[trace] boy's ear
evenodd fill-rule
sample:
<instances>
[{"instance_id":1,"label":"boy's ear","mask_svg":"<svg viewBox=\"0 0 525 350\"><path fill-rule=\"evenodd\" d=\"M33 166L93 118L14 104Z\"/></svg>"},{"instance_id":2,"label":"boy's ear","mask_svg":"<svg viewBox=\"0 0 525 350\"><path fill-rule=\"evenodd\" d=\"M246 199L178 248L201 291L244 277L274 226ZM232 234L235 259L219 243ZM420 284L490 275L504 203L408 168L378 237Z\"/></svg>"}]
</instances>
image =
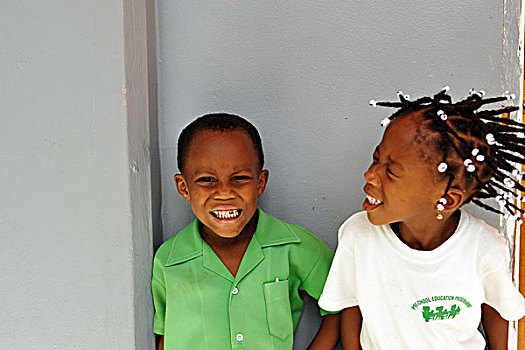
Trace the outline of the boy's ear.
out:
<instances>
[{"instance_id":1,"label":"boy's ear","mask_svg":"<svg viewBox=\"0 0 525 350\"><path fill-rule=\"evenodd\" d=\"M447 202L444 206L445 208L444 212L448 212L452 213L456 211L464 202L467 198L466 193L462 190L454 187L450 187L452 188L449 188L448 192L445 198L446 198Z\"/></svg>"},{"instance_id":2,"label":"boy's ear","mask_svg":"<svg viewBox=\"0 0 525 350\"><path fill-rule=\"evenodd\" d=\"M257 186L257 195L258 197L262 195L264 191L269 178L269 171L267 170L262 170L260 175L259 176Z\"/></svg>"},{"instance_id":3,"label":"boy's ear","mask_svg":"<svg viewBox=\"0 0 525 350\"><path fill-rule=\"evenodd\" d=\"M175 184L178 191L181 196L188 200L190 200L190 193L186 182L182 174L178 174L174 175Z\"/></svg>"}]
</instances>

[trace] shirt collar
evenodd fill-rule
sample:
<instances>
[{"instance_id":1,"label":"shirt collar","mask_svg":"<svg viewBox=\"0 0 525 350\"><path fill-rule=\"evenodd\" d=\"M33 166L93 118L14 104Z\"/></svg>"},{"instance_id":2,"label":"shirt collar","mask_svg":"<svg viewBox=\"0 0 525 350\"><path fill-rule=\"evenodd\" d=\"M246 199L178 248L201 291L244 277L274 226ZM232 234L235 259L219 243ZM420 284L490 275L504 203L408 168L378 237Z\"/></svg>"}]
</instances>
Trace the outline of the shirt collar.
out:
<instances>
[{"instance_id":1,"label":"shirt collar","mask_svg":"<svg viewBox=\"0 0 525 350\"><path fill-rule=\"evenodd\" d=\"M272 246L295 243L301 243L300 238L290 229L289 225L266 213L258 208L259 217L257 227L254 236L257 240L262 248ZM201 237L198 228L198 220L196 219L177 234L170 253L166 261L166 266L168 266L182 263L202 255L204 242Z\"/></svg>"},{"instance_id":2,"label":"shirt collar","mask_svg":"<svg viewBox=\"0 0 525 350\"><path fill-rule=\"evenodd\" d=\"M261 246L262 247L266 247L294 243L300 243L301 241L299 237L290 229L290 225L264 212L260 208L258 209L259 217L257 228L254 235L258 240Z\"/></svg>"}]
</instances>

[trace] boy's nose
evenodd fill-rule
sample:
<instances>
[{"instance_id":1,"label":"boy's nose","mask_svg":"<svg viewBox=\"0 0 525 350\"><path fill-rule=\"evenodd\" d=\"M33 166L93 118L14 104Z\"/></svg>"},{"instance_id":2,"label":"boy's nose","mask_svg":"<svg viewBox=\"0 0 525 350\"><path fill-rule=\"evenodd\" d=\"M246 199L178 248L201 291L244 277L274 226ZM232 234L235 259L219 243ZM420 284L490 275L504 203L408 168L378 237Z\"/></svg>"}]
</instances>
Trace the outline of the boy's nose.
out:
<instances>
[{"instance_id":1,"label":"boy's nose","mask_svg":"<svg viewBox=\"0 0 525 350\"><path fill-rule=\"evenodd\" d=\"M228 184L220 183L219 183L216 188L215 194L215 198L222 199L229 199L234 197L234 193L232 189Z\"/></svg>"}]
</instances>

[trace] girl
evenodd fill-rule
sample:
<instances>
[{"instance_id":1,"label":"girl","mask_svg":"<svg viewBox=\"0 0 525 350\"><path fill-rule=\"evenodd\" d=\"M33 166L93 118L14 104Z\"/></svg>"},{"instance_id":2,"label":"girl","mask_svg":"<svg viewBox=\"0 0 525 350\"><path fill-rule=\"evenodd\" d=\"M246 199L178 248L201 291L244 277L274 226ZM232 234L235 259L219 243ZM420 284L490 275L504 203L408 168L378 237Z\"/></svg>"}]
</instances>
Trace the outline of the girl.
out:
<instances>
[{"instance_id":1,"label":"girl","mask_svg":"<svg viewBox=\"0 0 525 350\"><path fill-rule=\"evenodd\" d=\"M517 320L525 315L525 299L516 290L508 273L509 256L505 241L494 229L481 220L471 216L460 208L465 203L472 202L486 209L519 219L521 210L516 204L525 190L519 183L522 173L513 167L512 162L525 164L525 125L498 116L518 109L517 107L478 111L483 105L513 98L513 96L483 99L484 92L472 90L468 99L452 104L447 87L433 97L426 97L413 101L400 92L400 102L394 103L370 101L373 106L399 107L397 112L382 121L382 125L387 126L381 142L374 151L372 164L366 172L364 211L351 216L339 229L339 245L319 304L321 308L331 311L341 311L341 333L343 349L401 349L484 349L485 341L477 329L481 319L491 349L506 349L508 320ZM495 209L480 200L494 197L501 208Z\"/></svg>"}]
</instances>

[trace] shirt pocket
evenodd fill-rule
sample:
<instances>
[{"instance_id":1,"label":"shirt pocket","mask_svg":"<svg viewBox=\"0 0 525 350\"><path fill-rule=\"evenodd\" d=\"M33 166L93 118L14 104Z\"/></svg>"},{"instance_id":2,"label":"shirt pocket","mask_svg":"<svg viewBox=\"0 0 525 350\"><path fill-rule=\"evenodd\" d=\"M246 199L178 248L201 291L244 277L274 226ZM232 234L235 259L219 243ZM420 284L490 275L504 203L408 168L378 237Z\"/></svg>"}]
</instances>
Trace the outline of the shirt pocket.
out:
<instances>
[{"instance_id":1,"label":"shirt pocket","mask_svg":"<svg viewBox=\"0 0 525 350\"><path fill-rule=\"evenodd\" d=\"M282 281L269 282L264 284L264 292L266 308L267 324L268 322L269 331L271 335L283 340L293 333L293 325L291 317L291 313L289 293L289 284L287 279Z\"/></svg>"}]
</instances>

